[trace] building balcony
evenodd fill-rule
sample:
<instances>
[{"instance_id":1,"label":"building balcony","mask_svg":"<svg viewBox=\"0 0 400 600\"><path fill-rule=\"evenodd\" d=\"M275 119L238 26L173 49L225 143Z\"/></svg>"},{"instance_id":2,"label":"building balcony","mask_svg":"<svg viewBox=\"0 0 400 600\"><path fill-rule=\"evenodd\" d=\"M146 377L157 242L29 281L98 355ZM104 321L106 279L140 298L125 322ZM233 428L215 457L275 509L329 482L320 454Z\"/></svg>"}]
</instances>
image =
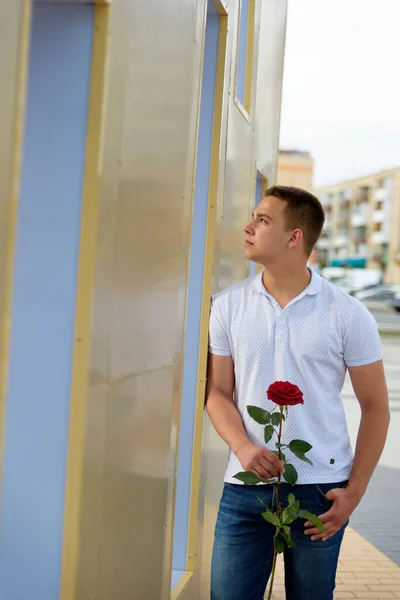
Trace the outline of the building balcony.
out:
<instances>
[{"instance_id":1,"label":"building balcony","mask_svg":"<svg viewBox=\"0 0 400 600\"><path fill-rule=\"evenodd\" d=\"M331 239L328 237L321 237L318 242L317 244L317 248L322 250L329 249L331 246Z\"/></svg>"},{"instance_id":2,"label":"building balcony","mask_svg":"<svg viewBox=\"0 0 400 600\"><path fill-rule=\"evenodd\" d=\"M374 192L374 194L375 200L380 201L382 201L386 199L387 195L387 190L384 188L376 188Z\"/></svg>"},{"instance_id":3,"label":"building balcony","mask_svg":"<svg viewBox=\"0 0 400 600\"><path fill-rule=\"evenodd\" d=\"M371 242L374 244L384 244L388 242L387 236L385 232L383 231L376 231L372 233L371 238Z\"/></svg>"},{"instance_id":4,"label":"building balcony","mask_svg":"<svg viewBox=\"0 0 400 600\"><path fill-rule=\"evenodd\" d=\"M353 193L351 189L347 189L342 191L339 193L339 205L344 206L348 205L352 199Z\"/></svg>"},{"instance_id":5,"label":"building balcony","mask_svg":"<svg viewBox=\"0 0 400 600\"><path fill-rule=\"evenodd\" d=\"M360 243L355 253L355 256L358 258L368 258L369 253L369 249L366 243Z\"/></svg>"},{"instance_id":6,"label":"building balcony","mask_svg":"<svg viewBox=\"0 0 400 600\"><path fill-rule=\"evenodd\" d=\"M333 204L333 200L330 196L329 198L325 198L321 200L322 205L325 211L330 211L332 208Z\"/></svg>"},{"instance_id":7,"label":"building balcony","mask_svg":"<svg viewBox=\"0 0 400 600\"><path fill-rule=\"evenodd\" d=\"M343 234L338 234L334 239L334 247L337 248L342 248L347 246L348 240L348 236Z\"/></svg>"},{"instance_id":8,"label":"building balcony","mask_svg":"<svg viewBox=\"0 0 400 600\"><path fill-rule=\"evenodd\" d=\"M350 218L350 213L348 212L342 212L344 213L339 213L339 215L337 217L337 223L348 223Z\"/></svg>"},{"instance_id":9,"label":"building balcony","mask_svg":"<svg viewBox=\"0 0 400 600\"><path fill-rule=\"evenodd\" d=\"M358 245L364 245L368 242L367 241L366 235L356 234L353 238L353 242Z\"/></svg>"},{"instance_id":10,"label":"building balcony","mask_svg":"<svg viewBox=\"0 0 400 600\"><path fill-rule=\"evenodd\" d=\"M375 210L372 215L372 219L374 223L383 223L385 220L385 211L383 210Z\"/></svg>"},{"instance_id":11,"label":"building balcony","mask_svg":"<svg viewBox=\"0 0 400 600\"><path fill-rule=\"evenodd\" d=\"M368 217L366 213L367 212L357 212L352 215L351 219L351 223L352 227L357 227L366 226L368 222Z\"/></svg>"},{"instance_id":12,"label":"building balcony","mask_svg":"<svg viewBox=\"0 0 400 600\"><path fill-rule=\"evenodd\" d=\"M369 201L369 194L365 192L360 192L357 196L357 202L360 203L368 203Z\"/></svg>"}]
</instances>

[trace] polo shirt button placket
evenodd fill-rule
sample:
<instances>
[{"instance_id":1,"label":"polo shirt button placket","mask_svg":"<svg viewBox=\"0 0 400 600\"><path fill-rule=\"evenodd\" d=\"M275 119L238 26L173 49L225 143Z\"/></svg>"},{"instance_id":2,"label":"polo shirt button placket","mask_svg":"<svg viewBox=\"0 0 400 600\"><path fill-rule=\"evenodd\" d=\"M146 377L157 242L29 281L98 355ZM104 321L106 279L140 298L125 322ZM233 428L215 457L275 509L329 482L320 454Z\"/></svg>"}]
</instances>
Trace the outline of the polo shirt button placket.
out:
<instances>
[{"instance_id":1,"label":"polo shirt button placket","mask_svg":"<svg viewBox=\"0 0 400 600\"><path fill-rule=\"evenodd\" d=\"M276 326L275 339L275 364L277 369L277 373L278 379L283 380L284 378L285 349L285 329L284 316L282 311L280 310L279 314L277 314Z\"/></svg>"}]
</instances>

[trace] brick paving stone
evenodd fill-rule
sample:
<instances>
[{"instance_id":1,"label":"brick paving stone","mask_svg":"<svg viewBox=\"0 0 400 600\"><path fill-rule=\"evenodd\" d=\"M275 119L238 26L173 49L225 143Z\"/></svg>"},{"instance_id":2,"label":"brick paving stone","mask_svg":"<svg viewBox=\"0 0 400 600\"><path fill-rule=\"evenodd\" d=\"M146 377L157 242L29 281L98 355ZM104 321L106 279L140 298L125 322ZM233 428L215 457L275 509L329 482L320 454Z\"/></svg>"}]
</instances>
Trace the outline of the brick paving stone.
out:
<instances>
[{"instance_id":1,"label":"brick paving stone","mask_svg":"<svg viewBox=\"0 0 400 600\"><path fill-rule=\"evenodd\" d=\"M337 576L337 586L334 596L335 600L355 599L360 600L384 600L390 598L400 598L400 568L367 540L349 526L346 531L339 560ZM274 600L285 600L283 559L280 555L278 560L273 595Z\"/></svg>"}]
</instances>

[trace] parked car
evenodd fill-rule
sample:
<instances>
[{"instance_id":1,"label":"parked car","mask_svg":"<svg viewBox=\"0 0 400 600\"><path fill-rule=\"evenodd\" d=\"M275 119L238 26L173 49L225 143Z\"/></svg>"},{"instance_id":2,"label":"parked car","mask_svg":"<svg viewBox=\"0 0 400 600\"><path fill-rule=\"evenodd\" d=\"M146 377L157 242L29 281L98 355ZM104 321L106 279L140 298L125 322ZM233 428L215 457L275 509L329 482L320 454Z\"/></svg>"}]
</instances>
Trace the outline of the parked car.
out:
<instances>
[{"instance_id":1,"label":"parked car","mask_svg":"<svg viewBox=\"0 0 400 600\"><path fill-rule=\"evenodd\" d=\"M396 312L400 312L400 289L398 289L395 293L391 303L392 309L393 307ZM399 288L400 288L400 286L395 286Z\"/></svg>"},{"instance_id":2,"label":"parked car","mask_svg":"<svg viewBox=\"0 0 400 600\"><path fill-rule=\"evenodd\" d=\"M378 286L382 281L382 272L377 269L364 269L354 268L348 269L341 267L325 267L322 271L322 275L327 279L339 287L344 291L352 295L361 290Z\"/></svg>"},{"instance_id":3,"label":"parked car","mask_svg":"<svg viewBox=\"0 0 400 600\"><path fill-rule=\"evenodd\" d=\"M367 305L378 305L396 308L398 306L400 312L400 285L385 284L381 284L370 288L357 291L353 293L353 296Z\"/></svg>"},{"instance_id":4,"label":"parked car","mask_svg":"<svg viewBox=\"0 0 400 600\"><path fill-rule=\"evenodd\" d=\"M378 287L382 286L384 284L379 283L376 283L372 284L360 287L351 291L350 294L351 295L355 296L360 292L369 292L374 290Z\"/></svg>"}]
</instances>

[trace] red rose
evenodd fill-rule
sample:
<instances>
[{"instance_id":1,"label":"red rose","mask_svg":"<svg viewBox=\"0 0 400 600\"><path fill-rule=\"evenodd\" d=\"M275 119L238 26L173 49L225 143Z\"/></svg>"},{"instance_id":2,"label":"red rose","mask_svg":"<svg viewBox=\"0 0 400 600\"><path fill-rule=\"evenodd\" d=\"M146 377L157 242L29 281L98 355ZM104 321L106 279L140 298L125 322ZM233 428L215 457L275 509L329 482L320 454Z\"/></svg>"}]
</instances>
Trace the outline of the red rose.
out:
<instances>
[{"instance_id":1,"label":"red rose","mask_svg":"<svg viewBox=\"0 0 400 600\"><path fill-rule=\"evenodd\" d=\"M271 384L267 392L267 397L276 404L280 406L291 406L299 404L304 404L303 394L299 388L295 385L289 382L277 381Z\"/></svg>"}]
</instances>

